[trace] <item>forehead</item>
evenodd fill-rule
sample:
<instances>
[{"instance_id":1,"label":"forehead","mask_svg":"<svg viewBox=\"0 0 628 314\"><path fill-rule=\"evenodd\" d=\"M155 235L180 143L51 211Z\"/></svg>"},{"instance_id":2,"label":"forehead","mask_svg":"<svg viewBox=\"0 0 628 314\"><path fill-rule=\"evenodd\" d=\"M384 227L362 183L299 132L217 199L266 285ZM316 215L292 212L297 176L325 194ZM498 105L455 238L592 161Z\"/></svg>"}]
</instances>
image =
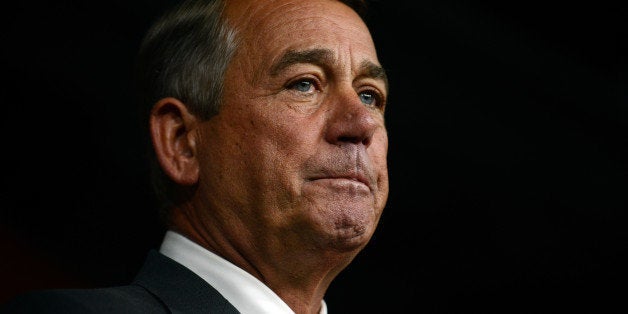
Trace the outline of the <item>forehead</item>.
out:
<instances>
[{"instance_id":1,"label":"forehead","mask_svg":"<svg viewBox=\"0 0 628 314\"><path fill-rule=\"evenodd\" d=\"M228 21L237 30L243 46L248 50L247 54L265 54L290 50L299 50L314 47L324 47L336 50L343 50L359 54L369 54L371 58L376 59L374 45L368 29L357 13L340 1L332 0L236 0L228 2L225 13Z\"/></svg>"}]
</instances>

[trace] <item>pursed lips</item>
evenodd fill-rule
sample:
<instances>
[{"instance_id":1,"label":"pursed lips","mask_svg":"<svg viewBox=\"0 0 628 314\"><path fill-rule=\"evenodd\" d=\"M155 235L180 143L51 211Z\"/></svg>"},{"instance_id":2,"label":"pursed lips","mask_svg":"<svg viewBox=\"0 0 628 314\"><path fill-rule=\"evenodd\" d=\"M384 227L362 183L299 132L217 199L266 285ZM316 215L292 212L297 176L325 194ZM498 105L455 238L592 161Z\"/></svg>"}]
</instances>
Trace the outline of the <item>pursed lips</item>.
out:
<instances>
[{"instance_id":1,"label":"pursed lips","mask_svg":"<svg viewBox=\"0 0 628 314\"><path fill-rule=\"evenodd\" d=\"M309 179L310 181L325 180L346 180L363 184L372 192L372 185L370 180L364 174L360 173L354 173L352 174L327 174L319 176L315 176Z\"/></svg>"}]
</instances>

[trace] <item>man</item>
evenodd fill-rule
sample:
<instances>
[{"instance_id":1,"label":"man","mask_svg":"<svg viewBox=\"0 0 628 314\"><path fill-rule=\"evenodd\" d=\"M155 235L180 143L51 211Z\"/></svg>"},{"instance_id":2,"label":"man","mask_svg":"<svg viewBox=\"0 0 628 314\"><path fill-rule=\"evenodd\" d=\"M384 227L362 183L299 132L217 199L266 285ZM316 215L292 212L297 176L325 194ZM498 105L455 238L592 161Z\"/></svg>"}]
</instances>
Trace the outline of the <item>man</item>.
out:
<instances>
[{"instance_id":1,"label":"man","mask_svg":"<svg viewBox=\"0 0 628 314\"><path fill-rule=\"evenodd\" d=\"M146 36L139 54L139 79L155 160L155 188L164 201L162 216L169 229L158 252L153 250L133 283L127 286L86 290L53 290L21 296L4 307L5 312L57 311L62 312L189 313L327 313L324 295L331 282L367 244L375 230L388 196L387 149L388 143L384 114L388 88L385 73L378 61L373 41L357 9L337 0L277 1L226 0L222 1L186 1L157 22Z\"/></svg>"}]
</instances>

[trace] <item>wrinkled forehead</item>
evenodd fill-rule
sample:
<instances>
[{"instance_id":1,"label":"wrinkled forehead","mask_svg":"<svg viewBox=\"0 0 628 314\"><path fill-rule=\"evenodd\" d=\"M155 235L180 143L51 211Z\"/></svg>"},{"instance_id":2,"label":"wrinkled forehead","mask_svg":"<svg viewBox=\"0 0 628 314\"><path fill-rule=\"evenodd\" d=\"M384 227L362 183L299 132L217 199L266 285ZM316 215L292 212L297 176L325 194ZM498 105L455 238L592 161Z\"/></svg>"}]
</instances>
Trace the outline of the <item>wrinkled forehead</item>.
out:
<instances>
[{"instance_id":1,"label":"wrinkled forehead","mask_svg":"<svg viewBox=\"0 0 628 314\"><path fill-rule=\"evenodd\" d=\"M256 54L266 54L290 50L300 50L312 47L323 47L339 51L350 51L359 59L367 58L376 63L377 59L373 41L366 25L356 12L340 1L334 0L232 0L227 2L225 16L231 26L236 29L241 42L241 48L248 50L247 54L252 57Z\"/></svg>"},{"instance_id":2,"label":"wrinkled forehead","mask_svg":"<svg viewBox=\"0 0 628 314\"><path fill-rule=\"evenodd\" d=\"M356 12L340 1L336 0L225 0L225 12L228 19L232 21L235 26L247 23L254 23L265 20L271 20L275 17L289 18L294 15L295 16L313 14L331 15L335 12L340 13L352 12L359 19Z\"/></svg>"}]
</instances>

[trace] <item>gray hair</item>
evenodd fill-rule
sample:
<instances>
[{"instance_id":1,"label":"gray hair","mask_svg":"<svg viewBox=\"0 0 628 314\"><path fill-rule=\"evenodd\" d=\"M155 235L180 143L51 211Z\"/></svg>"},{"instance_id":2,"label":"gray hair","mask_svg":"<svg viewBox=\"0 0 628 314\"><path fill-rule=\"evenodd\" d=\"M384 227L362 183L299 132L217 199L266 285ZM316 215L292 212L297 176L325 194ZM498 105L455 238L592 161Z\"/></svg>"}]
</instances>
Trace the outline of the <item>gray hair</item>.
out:
<instances>
[{"instance_id":1,"label":"gray hair","mask_svg":"<svg viewBox=\"0 0 628 314\"><path fill-rule=\"evenodd\" d=\"M191 113L203 119L208 119L217 114L220 108L224 77L227 66L237 48L236 31L223 21L224 1L220 0L209 1L192 0L183 2L157 20L148 31L141 44L137 58L136 68L141 118L147 119L155 102L166 97L173 97L185 103ZM168 223L169 209L180 197L176 186L164 173L151 150L149 156L151 181L155 195L160 205L160 216L163 222ZM147 120L142 120L146 126Z\"/></svg>"},{"instance_id":2,"label":"gray hair","mask_svg":"<svg viewBox=\"0 0 628 314\"><path fill-rule=\"evenodd\" d=\"M238 47L237 30L230 26L223 16L226 0L185 0L164 15L153 24L142 41L136 61L136 79L140 108L140 115L145 127L153 105L158 101L166 97L173 97L183 102L193 114L202 119L208 119L217 114L220 109L226 69ZM169 224L169 211L172 206L182 200L183 194L179 187L167 177L161 168L152 149L148 153L152 186L160 206L159 214L163 223ZM366 4L361 0L340 0L365 18Z\"/></svg>"}]
</instances>

